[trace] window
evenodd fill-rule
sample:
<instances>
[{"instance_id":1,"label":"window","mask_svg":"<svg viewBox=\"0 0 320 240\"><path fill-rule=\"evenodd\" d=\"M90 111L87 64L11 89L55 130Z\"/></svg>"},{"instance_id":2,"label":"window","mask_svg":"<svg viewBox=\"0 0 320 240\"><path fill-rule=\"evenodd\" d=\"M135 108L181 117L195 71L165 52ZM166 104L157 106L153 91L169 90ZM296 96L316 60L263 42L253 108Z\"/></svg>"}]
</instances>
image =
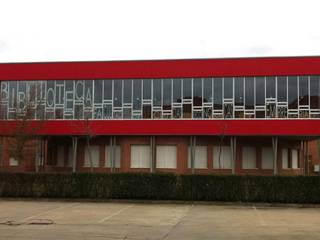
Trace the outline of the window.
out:
<instances>
[{"instance_id":1,"label":"window","mask_svg":"<svg viewBox=\"0 0 320 240\"><path fill-rule=\"evenodd\" d=\"M214 109L222 109L222 79L220 78L214 78L214 95L213 93L214 97Z\"/></svg>"},{"instance_id":2,"label":"window","mask_svg":"<svg viewBox=\"0 0 320 240\"><path fill-rule=\"evenodd\" d=\"M206 169L207 167L207 146L195 146L194 151L194 168L199 169ZM189 145L188 152L188 168L191 168L191 148Z\"/></svg>"},{"instance_id":3,"label":"window","mask_svg":"<svg viewBox=\"0 0 320 240\"><path fill-rule=\"evenodd\" d=\"M73 148L74 147L70 146L68 148L68 165L69 167L73 166Z\"/></svg>"},{"instance_id":4,"label":"window","mask_svg":"<svg viewBox=\"0 0 320 240\"><path fill-rule=\"evenodd\" d=\"M318 76L311 76L310 79L310 108L313 109L319 109L320 107L320 77Z\"/></svg>"},{"instance_id":5,"label":"window","mask_svg":"<svg viewBox=\"0 0 320 240\"><path fill-rule=\"evenodd\" d=\"M18 166L19 164L18 159L17 161L14 157L10 157L9 160L9 165L12 166Z\"/></svg>"},{"instance_id":6,"label":"window","mask_svg":"<svg viewBox=\"0 0 320 240\"><path fill-rule=\"evenodd\" d=\"M284 169L288 169L289 167L289 161L288 150L287 148L283 148L282 151L282 168Z\"/></svg>"},{"instance_id":7,"label":"window","mask_svg":"<svg viewBox=\"0 0 320 240\"><path fill-rule=\"evenodd\" d=\"M233 98L233 78L224 78L224 98Z\"/></svg>"},{"instance_id":8,"label":"window","mask_svg":"<svg viewBox=\"0 0 320 240\"><path fill-rule=\"evenodd\" d=\"M203 102L207 102L212 103L213 98L212 97L212 79L210 78L206 78L204 79L203 80Z\"/></svg>"},{"instance_id":9,"label":"window","mask_svg":"<svg viewBox=\"0 0 320 240\"><path fill-rule=\"evenodd\" d=\"M288 77L288 105L289 109L297 109L298 107L298 81L297 77Z\"/></svg>"},{"instance_id":10,"label":"window","mask_svg":"<svg viewBox=\"0 0 320 240\"><path fill-rule=\"evenodd\" d=\"M130 167L133 168L150 168L151 151L151 147L148 145L131 145L131 163Z\"/></svg>"},{"instance_id":11,"label":"window","mask_svg":"<svg viewBox=\"0 0 320 240\"><path fill-rule=\"evenodd\" d=\"M61 167L65 165L64 162L64 155L65 157L64 150L64 146L58 146L57 149L57 166Z\"/></svg>"},{"instance_id":12,"label":"window","mask_svg":"<svg viewBox=\"0 0 320 240\"><path fill-rule=\"evenodd\" d=\"M162 90L161 84L162 86L162 80L160 79L156 79L158 80L153 80L153 105L156 106L161 106L161 97L162 93L161 88Z\"/></svg>"},{"instance_id":13,"label":"window","mask_svg":"<svg viewBox=\"0 0 320 240\"><path fill-rule=\"evenodd\" d=\"M291 149L291 164L293 169L297 169L299 168L298 164L299 166L298 161L298 150L296 149Z\"/></svg>"},{"instance_id":14,"label":"window","mask_svg":"<svg viewBox=\"0 0 320 240\"><path fill-rule=\"evenodd\" d=\"M309 105L309 81L308 76L301 76L303 77L299 77L299 105Z\"/></svg>"},{"instance_id":15,"label":"window","mask_svg":"<svg viewBox=\"0 0 320 240\"><path fill-rule=\"evenodd\" d=\"M224 146L218 147L220 146L216 146L214 147L213 156L214 164L214 168L219 169L231 169L231 150L230 146Z\"/></svg>"},{"instance_id":16,"label":"window","mask_svg":"<svg viewBox=\"0 0 320 240\"><path fill-rule=\"evenodd\" d=\"M195 78L194 80L193 78L193 105L196 106L202 106L202 79Z\"/></svg>"},{"instance_id":17,"label":"window","mask_svg":"<svg viewBox=\"0 0 320 240\"><path fill-rule=\"evenodd\" d=\"M94 145L89 147L87 145L85 148L85 167L91 167L91 165L89 153L89 149L90 149L91 155L92 165L93 167L97 167L99 166L100 156L100 147L96 145Z\"/></svg>"},{"instance_id":18,"label":"window","mask_svg":"<svg viewBox=\"0 0 320 240\"><path fill-rule=\"evenodd\" d=\"M173 169L177 167L177 146L163 145L161 146L157 146L156 149L156 164L157 168L171 168Z\"/></svg>"},{"instance_id":19,"label":"window","mask_svg":"<svg viewBox=\"0 0 320 240\"><path fill-rule=\"evenodd\" d=\"M124 80L123 83L123 103L132 103L132 80Z\"/></svg>"},{"instance_id":20,"label":"window","mask_svg":"<svg viewBox=\"0 0 320 240\"><path fill-rule=\"evenodd\" d=\"M286 102L287 100L287 77L278 77L277 80L277 88L278 102Z\"/></svg>"},{"instance_id":21,"label":"window","mask_svg":"<svg viewBox=\"0 0 320 240\"><path fill-rule=\"evenodd\" d=\"M276 78L274 77L266 77L266 98L275 98L276 96L275 92L276 88Z\"/></svg>"},{"instance_id":22,"label":"window","mask_svg":"<svg viewBox=\"0 0 320 240\"><path fill-rule=\"evenodd\" d=\"M294 169L298 169L299 167L299 154L297 149L293 149L283 148L282 151L282 168L285 169L290 169L290 168Z\"/></svg>"},{"instance_id":23,"label":"window","mask_svg":"<svg viewBox=\"0 0 320 240\"><path fill-rule=\"evenodd\" d=\"M172 80L170 79L167 79L163 80L163 109L166 110L171 110L172 98Z\"/></svg>"},{"instance_id":24,"label":"window","mask_svg":"<svg viewBox=\"0 0 320 240\"><path fill-rule=\"evenodd\" d=\"M256 80L255 89L256 87L256 94L255 92L256 98L256 105L263 105L261 106L265 105L265 78L263 77L257 77Z\"/></svg>"},{"instance_id":25,"label":"window","mask_svg":"<svg viewBox=\"0 0 320 240\"><path fill-rule=\"evenodd\" d=\"M273 155L273 149L270 147L266 147L262 148L262 169L273 169L274 158Z\"/></svg>"},{"instance_id":26,"label":"window","mask_svg":"<svg viewBox=\"0 0 320 240\"><path fill-rule=\"evenodd\" d=\"M133 83L133 110L141 110L142 96L142 80L134 80Z\"/></svg>"},{"instance_id":27,"label":"window","mask_svg":"<svg viewBox=\"0 0 320 240\"><path fill-rule=\"evenodd\" d=\"M122 80L114 80L114 106L117 107L121 107L122 105Z\"/></svg>"},{"instance_id":28,"label":"window","mask_svg":"<svg viewBox=\"0 0 320 240\"><path fill-rule=\"evenodd\" d=\"M114 155L115 163L115 168L120 168L121 164L121 147L118 145L117 145L113 147L115 147L115 153L114 151L115 157ZM111 149L109 145L108 144L105 148L105 167L111 167Z\"/></svg>"},{"instance_id":29,"label":"window","mask_svg":"<svg viewBox=\"0 0 320 240\"><path fill-rule=\"evenodd\" d=\"M245 169L256 169L256 148L254 147L243 147L242 150L242 168Z\"/></svg>"},{"instance_id":30,"label":"window","mask_svg":"<svg viewBox=\"0 0 320 240\"><path fill-rule=\"evenodd\" d=\"M245 78L245 108L248 109L254 109L254 78L249 77L251 78Z\"/></svg>"},{"instance_id":31,"label":"window","mask_svg":"<svg viewBox=\"0 0 320 240\"><path fill-rule=\"evenodd\" d=\"M235 83L235 105L238 106L243 106L244 102L244 78L235 78L234 85Z\"/></svg>"}]
</instances>

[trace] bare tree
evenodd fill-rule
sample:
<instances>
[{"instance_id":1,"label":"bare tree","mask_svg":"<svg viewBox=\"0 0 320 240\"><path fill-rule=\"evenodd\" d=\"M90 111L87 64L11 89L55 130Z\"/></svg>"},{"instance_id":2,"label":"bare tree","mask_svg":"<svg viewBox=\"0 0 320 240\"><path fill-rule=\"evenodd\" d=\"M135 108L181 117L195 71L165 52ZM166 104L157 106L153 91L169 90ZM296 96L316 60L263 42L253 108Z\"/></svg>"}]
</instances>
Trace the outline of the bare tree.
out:
<instances>
[{"instance_id":1,"label":"bare tree","mask_svg":"<svg viewBox=\"0 0 320 240\"><path fill-rule=\"evenodd\" d=\"M40 131L43 126L43 118L32 122L35 118L35 114L38 109L35 100L35 88L34 86L29 89L30 90L28 96L25 95L24 97L19 99L19 101L16 100L13 105L14 112L10 112L9 121L5 121L1 122L3 131L0 132L1 137L5 139L8 150L9 155L15 159L19 164L24 161L28 152L36 150L37 142L37 137ZM2 108L0 111L4 111Z\"/></svg>"}]
</instances>

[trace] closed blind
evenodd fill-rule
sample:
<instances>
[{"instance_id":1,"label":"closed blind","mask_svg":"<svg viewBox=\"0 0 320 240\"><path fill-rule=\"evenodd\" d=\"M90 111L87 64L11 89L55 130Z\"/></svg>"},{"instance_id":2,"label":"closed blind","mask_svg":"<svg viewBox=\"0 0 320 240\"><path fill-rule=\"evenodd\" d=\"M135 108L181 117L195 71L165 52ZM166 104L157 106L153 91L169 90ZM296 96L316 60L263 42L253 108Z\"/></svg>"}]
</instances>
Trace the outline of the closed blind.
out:
<instances>
[{"instance_id":1,"label":"closed blind","mask_svg":"<svg viewBox=\"0 0 320 240\"><path fill-rule=\"evenodd\" d=\"M262 169L273 169L273 164L274 160L273 153L273 149L270 147L265 147L263 148L262 149Z\"/></svg>"},{"instance_id":2,"label":"closed blind","mask_svg":"<svg viewBox=\"0 0 320 240\"><path fill-rule=\"evenodd\" d=\"M177 166L177 148L178 147L170 145L172 146L157 146L156 151L156 164L157 168L176 168Z\"/></svg>"},{"instance_id":3,"label":"closed blind","mask_svg":"<svg viewBox=\"0 0 320 240\"><path fill-rule=\"evenodd\" d=\"M195 146L195 159L194 168L200 169L204 169L207 168L207 146ZM191 148L189 145L188 152L188 168L191 168Z\"/></svg>"},{"instance_id":4,"label":"closed blind","mask_svg":"<svg viewBox=\"0 0 320 240\"><path fill-rule=\"evenodd\" d=\"M92 161L92 166L94 167L98 167L99 165L100 153L99 148L100 150L99 146L90 146L91 155ZM89 153L89 149L87 145L85 148L85 166L87 167L91 167L90 162Z\"/></svg>"},{"instance_id":5,"label":"closed blind","mask_svg":"<svg viewBox=\"0 0 320 240\"><path fill-rule=\"evenodd\" d=\"M242 168L245 169L255 169L256 167L256 149L253 147L243 147L242 150Z\"/></svg>"},{"instance_id":6,"label":"closed blind","mask_svg":"<svg viewBox=\"0 0 320 240\"><path fill-rule=\"evenodd\" d=\"M151 149L149 145L131 145L131 168L150 168L150 161L151 153Z\"/></svg>"},{"instance_id":7,"label":"closed blind","mask_svg":"<svg viewBox=\"0 0 320 240\"><path fill-rule=\"evenodd\" d=\"M231 147L229 146L222 146L220 151L220 147L219 146L215 146L213 151L214 167L214 168L221 169L231 169ZM219 159L219 154L220 156L220 162Z\"/></svg>"}]
</instances>

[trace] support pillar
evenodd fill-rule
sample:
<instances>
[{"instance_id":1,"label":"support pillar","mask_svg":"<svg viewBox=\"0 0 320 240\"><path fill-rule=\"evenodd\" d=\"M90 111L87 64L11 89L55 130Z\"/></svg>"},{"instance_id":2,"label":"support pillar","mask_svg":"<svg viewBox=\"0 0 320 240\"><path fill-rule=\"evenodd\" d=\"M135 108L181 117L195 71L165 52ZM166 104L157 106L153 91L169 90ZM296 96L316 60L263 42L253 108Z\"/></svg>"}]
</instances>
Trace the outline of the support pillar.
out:
<instances>
[{"instance_id":1,"label":"support pillar","mask_svg":"<svg viewBox=\"0 0 320 240\"><path fill-rule=\"evenodd\" d=\"M195 152L196 140L196 136L191 136L190 139L190 161L191 173L194 174L195 172Z\"/></svg>"},{"instance_id":2,"label":"support pillar","mask_svg":"<svg viewBox=\"0 0 320 240\"><path fill-rule=\"evenodd\" d=\"M308 154L309 156L308 152L309 154L308 147L308 141L305 141L305 145L306 151L305 150L306 155L305 153L306 165L306 174L309 175L309 159Z\"/></svg>"},{"instance_id":3,"label":"support pillar","mask_svg":"<svg viewBox=\"0 0 320 240\"><path fill-rule=\"evenodd\" d=\"M155 165L156 161L156 149L155 136L151 136L150 139L150 150L151 148L150 155L150 172L153 173L155 172L156 164Z\"/></svg>"},{"instance_id":4,"label":"support pillar","mask_svg":"<svg viewBox=\"0 0 320 240\"><path fill-rule=\"evenodd\" d=\"M72 172L75 173L76 171L77 154L77 153L78 137L72 137L72 147L73 153L72 158L73 156L72 163Z\"/></svg>"},{"instance_id":5,"label":"support pillar","mask_svg":"<svg viewBox=\"0 0 320 240\"><path fill-rule=\"evenodd\" d=\"M231 137L230 140L231 156L231 162L232 174L235 174L236 158L236 146L237 138L235 137Z\"/></svg>"},{"instance_id":6,"label":"support pillar","mask_svg":"<svg viewBox=\"0 0 320 240\"><path fill-rule=\"evenodd\" d=\"M272 139L273 155L273 159L274 175L277 175L278 173L278 165L277 167L278 161L277 162L278 158L278 137L273 137Z\"/></svg>"},{"instance_id":7,"label":"support pillar","mask_svg":"<svg viewBox=\"0 0 320 240\"><path fill-rule=\"evenodd\" d=\"M111 136L110 139L110 171L113 172L115 171L115 167L117 166L115 166L116 156L116 138L115 136Z\"/></svg>"}]
</instances>

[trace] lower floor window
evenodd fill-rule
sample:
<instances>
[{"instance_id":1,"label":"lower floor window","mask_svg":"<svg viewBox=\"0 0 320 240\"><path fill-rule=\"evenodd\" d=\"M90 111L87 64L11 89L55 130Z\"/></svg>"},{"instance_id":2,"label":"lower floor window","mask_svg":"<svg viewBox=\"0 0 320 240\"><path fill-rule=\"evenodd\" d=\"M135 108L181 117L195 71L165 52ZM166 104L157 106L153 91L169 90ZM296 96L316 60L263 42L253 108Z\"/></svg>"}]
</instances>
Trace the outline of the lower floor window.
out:
<instances>
[{"instance_id":1,"label":"lower floor window","mask_svg":"<svg viewBox=\"0 0 320 240\"><path fill-rule=\"evenodd\" d=\"M85 167L91 167L91 163L92 165L92 167L97 167L99 166L100 154L100 147L96 145L92 145L94 146L86 146L85 149ZM91 162L90 159L90 153L91 155Z\"/></svg>"},{"instance_id":2,"label":"lower floor window","mask_svg":"<svg viewBox=\"0 0 320 240\"><path fill-rule=\"evenodd\" d=\"M282 168L285 169L291 169L289 168L295 169L299 168L299 157L298 150L296 149L283 148L282 151Z\"/></svg>"},{"instance_id":3,"label":"lower floor window","mask_svg":"<svg viewBox=\"0 0 320 240\"><path fill-rule=\"evenodd\" d=\"M10 167L11 166L18 166L19 164L18 159L17 161L14 157L10 157L9 160Z\"/></svg>"},{"instance_id":4,"label":"lower floor window","mask_svg":"<svg viewBox=\"0 0 320 240\"><path fill-rule=\"evenodd\" d=\"M173 169L177 167L177 147L173 145L162 145L156 147L156 167L159 168L171 168Z\"/></svg>"},{"instance_id":5,"label":"lower floor window","mask_svg":"<svg viewBox=\"0 0 320 240\"><path fill-rule=\"evenodd\" d=\"M199 169L203 169L207 168L207 146L195 146L194 151L194 168ZM188 152L188 168L191 168L191 148L189 145Z\"/></svg>"},{"instance_id":6,"label":"lower floor window","mask_svg":"<svg viewBox=\"0 0 320 240\"><path fill-rule=\"evenodd\" d=\"M256 148L254 147L243 147L242 150L242 168L245 169L256 169Z\"/></svg>"},{"instance_id":7,"label":"lower floor window","mask_svg":"<svg viewBox=\"0 0 320 240\"><path fill-rule=\"evenodd\" d=\"M262 169L273 169L274 161L273 151L272 147L263 147L262 150Z\"/></svg>"},{"instance_id":8,"label":"lower floor window","mask_svg":"<svg viewBox=\"0 0 320 240\"><path fill-rule=\"evenodd\" d=\"M131 168L150 168L151 151L151 147L148 145L131 145L131 165L130 163Z\"/></svg>"},{"instance_id":9,"label":"lower floor window","mask_svg":"<svg viewBox=\"0 0 320 240\"><path fill-rule=\"evenodd\" d=\"M114 147L114 151L113 156L115 166L113 167L117 168L120 168L121 164L121 147L119 145L115 145ZM108 144L105 148L105 167L111 167L111 163L112 155L111 148Z\"/></svg>"},{"instance_id":10,"label":"lower floor window","mask_svg":"<svg viewBox=\"0 0 320 240\"><path fill-rule=\"evenodd\" d=\"M229 146L224 146L218 147L220 146L215 146L213 149L213 156L214 164L214 168L219 169L231 169L231 147Z\"/></svg>"},{"instance_id":11,"label":"lower floor window","mask_svg":"<svg viewBox=\"0 0 320 240\"><path fill-rule=\"evenodd\" d=\"M64 146L61 145L57 147L57 166L62 167L64 166L64 155L65 157L64 150Z\"/></svg>"}]
</instances>

